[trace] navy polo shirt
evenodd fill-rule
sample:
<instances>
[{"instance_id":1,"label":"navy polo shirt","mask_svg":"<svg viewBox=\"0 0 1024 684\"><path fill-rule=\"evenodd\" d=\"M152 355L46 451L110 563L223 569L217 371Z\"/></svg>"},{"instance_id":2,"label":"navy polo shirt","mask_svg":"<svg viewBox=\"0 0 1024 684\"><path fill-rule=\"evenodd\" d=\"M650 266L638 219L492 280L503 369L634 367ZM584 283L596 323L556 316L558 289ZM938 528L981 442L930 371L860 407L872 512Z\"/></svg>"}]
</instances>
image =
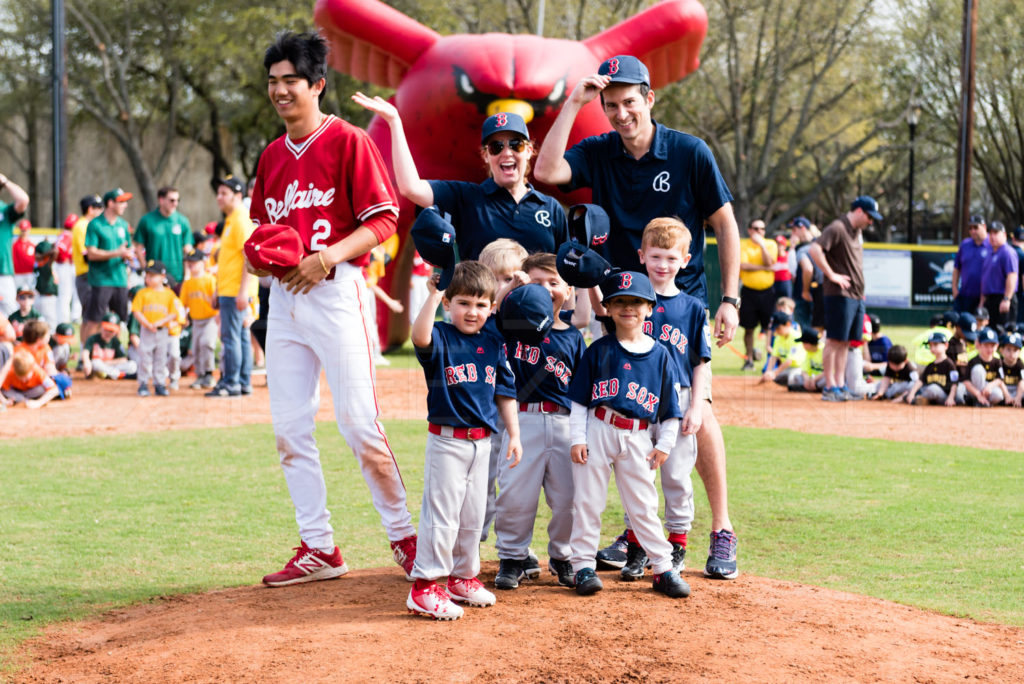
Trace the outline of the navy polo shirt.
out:
<instances>
[{"instance_id":1,"label":"navy polo shirt","mask_svg":"<svg viewBox=\"0 0 1024 684\"><path fill-rule=\"evenodd\" d=\"M679 217L691 232L690 263L676 278L678 288L706 303L707 293L703 261L705 220L733 199L709 147L700 139L654 122L655 131L651 149L639 161L627 153L618 133L614 131L584 139L565 152L565 157L573 173L569 184L560 186L565 192L589 186L593 192L593 202L606 210L611 220L610 236L604 247L604 256L614 265L626 270L645 272L638 256L643 229L649 221L658 217Z\"/></svg>"},{"instance_id":2,"label":"navy polo shirt","mask_svg":"<svg viewBox=\"0 0 1024 684\"><path fill-rule=\"evenodd\" d=\"M475 260L486 245L499 238L508 238L516 241L530 253L543 252L554 253L568 238L567 220L561 205L553 198L534 190L529 184L527 193L517 204L510 192L489 178L480 184L461 181L429 181L434 197L434 202L444 214L449 214L456 231L456 237L461 259Z\"/></svg>"}]
</instances>

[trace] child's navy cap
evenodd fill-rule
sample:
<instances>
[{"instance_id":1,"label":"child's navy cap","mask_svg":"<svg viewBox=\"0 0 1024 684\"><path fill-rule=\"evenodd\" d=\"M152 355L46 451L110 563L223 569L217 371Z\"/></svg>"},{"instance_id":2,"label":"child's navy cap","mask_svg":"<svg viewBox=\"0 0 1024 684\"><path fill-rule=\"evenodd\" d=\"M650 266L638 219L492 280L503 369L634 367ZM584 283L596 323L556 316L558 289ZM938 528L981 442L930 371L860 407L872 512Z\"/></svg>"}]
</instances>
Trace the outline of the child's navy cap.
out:
<instances>
[{"instance_id":1,"label":"child's navy cap","mask_svg":"<svg viewBox=\"0 0 1024 684\"><path fill-rule=\"evenodd\" d=\"M1006 346L1007 345L1015 347L1018 349L1022 349L1022 335L1017 332L1011 332L1003 335L1000 339L1000 345Z\"/></svg>"},{"instance_id":2,"label":"child's navy cap","mask_svg":"<svg viewBox=\"0 0 1024 684\"><path fill-rule=\"evenodd\" d=\"M819 333L813 328L804 329L798 340L801 343L805 343L815 345L819 344Z\"/></svg>"},{"instance_id":3,"label":"child's navy cap","mask_svg":"<svg viewBox=\"0 0 1024 684\"><path fill-rule=\"evenodd\" d=\"M620 271L609 276L600 284L603 296L602 303L605 304L614 297L625 296L637 297L656 304L656 295L652 284L646 275L635 271Z\"/></svg>"},{"instance_id":4,"label":"child's navy cap","mask_svg":"<svg viewBox=\"0 0 1024 684\"><path fill-rule=\"evenodd\" d=\"M416 249L424 260L432 265L441 269L441 277L437 287L440 291L447 288L453 278L455 266L459 260L454 226L439 211L435 205L421 211L410 230Z\"/></svg>"},{"instance_id":5,"label":"child's navy cap","mask_svg":"<svg viewBox=\"0 0 1024 684\"><path fill-rule=\"evenodd\" d=\"M975 318L979 320L983 319L987 320L991 317L987 308L983 306L978 306L974 314Z\"/></svg>"},{"instance_id":6,"label":"child's navy cap","mask_svg":"<svg viewBox=\"0 0 1024 684\"><path fill-rule=\"evenodd\" d=\"M792 323L792 316L784 311L776 311L771 315L770 327L773 328L786 324Z\"/></svg>"},{"instance_id":7,"label":"child's navy cap","mask_svg":"<svg viewBox=\"0 0 1024 684\"><path fill-rule=\"evenodd\" d=\"M959 318L959 314L954 311L950 310L941 314L941 325L957 325Z\"/></svg>"},{"instance_id":8,"label":"child's navy cap","mask_svg":"<svg viewBox=\"0 0 1024 684\"><path fill-rule=\"evenodd\" d=\"M961 313L957 320L956 325L962 329L964 336L964 338L971 342L977 341L977 322L974 316L968 313Z\"/></svg>"},{"instance_id":9,"label":"child's navy cap","mask_svg":"<svg viewBox=\"0 0 1024 684\"><path fill-rule=\"evenodd\" d=\"M605 210L599 206L592 204L578 204L571 207L568 212L568 226L570 238L580 244L592 248L606 243L610 230L610 220Z\"/></svg>"},{"instance_id":10,"label":"child's navy cap","mask_svg":"<svg viewBox=\"0 0 1024 684\"><path fill-rule=\"evenodd\" d=\"M997 333L991 328L986 326L978 332L977 341L978 344L987 343L997 344L999 339Z\"/></svg>"},{"instance_id":11,"label":"child's navy cap","mask_svg":"<svg viewBox=\"0 0 1024 684\"><path fill-rule=\"evenodd\" d=\"M186 256L185 259L186 262L204 262L208 257L205 251L201 250L194 250Z\"/></svg>"},{"instance_id":12,"label":"child's navy cap","mask_svg":"<svg viewBox=\"0 0 1024 684\"><path fill-rule=\"evenodd\" d=\"M496 133L505 131L519 134L528 141L529 135L525 120L519 114L504 112L499 112L492 115L486 119L483 125L481 135L481 144L485 143L490 136Z\"/></svg>"},{"instance_id":13,"label":"child's navy cap","mask_svg":"<svg viewBox=\"0 0 1024 684\"><path fill-rule=\"evenodd\" d=\"M619 55L603 61L598 70L598 74L609 76L612 83L643 84L650 86L650 77L647 67L636 57L629 55Z\"/></svg>"},{"instance_id":14,"label":"child's navy cap","mask_svg":"<svg viewBox=\"0 0 1024 684\"><path fill-rule=\"evenodd\" d=\"M948 341L947 335L939 331L933 331L929 336L927 340L928 343L937 343L935 342L947 343Z\"/></svg>"},{"instance_id":15,"label":"child's navy cap","mask_svg":"<svg viewBox=\"0 0 1024 684\"><path fill-rule=\"evenodd\" d=\"M560 276L570 285L574 287L589 288L601 284L614 270L610 263L595 251L584 246L571 239L560 247L556 256L556 268Z\"/></svg>"},{"instance_id":16,"label":"child's navy cap","mask_svg":"<svg viewBox=\"0 0 1024 684\"><path fill-rule=\"evenodd\" d=\"M147 262L145 270L146 274L166 275L167 271L163 262L158 260L151 260Z\"/></svg>"},{"instance_id":17,"label":"child's navy cap","mask_svg":"<svg viewBox=\"0 0 1024 684\"><path fill-rule=\"evenodd\" d=\"M539 345L545 336L550 331L554 321L551 295L543 286L535 284L526 284L510 291L502 301L496 323L499 330L504 334L532 345Z\"/></svg>"}]
</instances>

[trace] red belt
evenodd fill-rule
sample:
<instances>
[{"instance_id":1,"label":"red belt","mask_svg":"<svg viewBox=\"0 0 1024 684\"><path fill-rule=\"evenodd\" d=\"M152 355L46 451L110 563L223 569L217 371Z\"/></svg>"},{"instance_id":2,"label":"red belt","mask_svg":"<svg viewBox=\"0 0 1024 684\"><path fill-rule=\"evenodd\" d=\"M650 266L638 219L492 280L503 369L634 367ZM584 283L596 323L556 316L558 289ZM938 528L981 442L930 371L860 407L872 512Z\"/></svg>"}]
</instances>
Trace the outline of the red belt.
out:
<instances>
[{"instance_id":1,"label":"red belt","mask_svg":"<svg viewBox=\"0 0 1024 684\"><path fill-rule=\"evenodd\" d=\"M548 414L554 414L569 413L566 408L554 402L546 401L532 403L519 403L519 411L524 412L534 412Z\"/></svg>"},{"instance_id":2,"label":"red belt","mask_svg":"<svg viewBox=\"0 0 1024 684\"><path fill-rule=\"evenodd\" d=\"M438 424L428 423L428 431L435 435L460 439L473 440L483 439L488 437L492 434L489 429L480 427L468 428L437 425Z\"/></svg>"},{"instance_id":3,"label":"red belt","mask_svg":"<svg viewBox=\"0 0 1024 684\"><path fill-rule=\"evenodd\" d=\"M649 422L643 419L633 419L624 417L616 414L609 409L600 406L595 409L595 417L617 428L627 430L634 430L632 429L644 430L648 428Z\"/></svg>"}]
</instances>

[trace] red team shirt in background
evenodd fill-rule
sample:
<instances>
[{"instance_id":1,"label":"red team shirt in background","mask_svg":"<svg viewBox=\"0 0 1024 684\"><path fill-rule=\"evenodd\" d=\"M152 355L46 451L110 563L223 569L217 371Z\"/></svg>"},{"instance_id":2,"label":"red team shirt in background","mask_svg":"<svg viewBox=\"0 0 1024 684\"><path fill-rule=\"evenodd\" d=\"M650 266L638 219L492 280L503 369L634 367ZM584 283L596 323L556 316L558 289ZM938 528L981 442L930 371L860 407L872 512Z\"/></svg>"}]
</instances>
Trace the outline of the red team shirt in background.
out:
<instances>
[{"instance_id":1,"label":"red team shirt in background","mask_svg":"<svg viewBox=\"0 0 1024 684\"><path fill-rule=\"evenodd\" d=\"M322 250L348 236L365 221L381 211L388 211L398 215L398 202L379 151L364 131L332 115L328 115L321 125L310 135L300 140L290 140L287 134L270 143L260 158L249 214L255 224L282 224L295 228L301 236L307 254ZM369 226L381 243L394 232L395 224L391 223L390 231L383 233L379 230L384 224ZM366 253L349 262L356 266L366 266L371 254ZM347 192L349 196L338 195Z\"/></svg>"}]
</instances>

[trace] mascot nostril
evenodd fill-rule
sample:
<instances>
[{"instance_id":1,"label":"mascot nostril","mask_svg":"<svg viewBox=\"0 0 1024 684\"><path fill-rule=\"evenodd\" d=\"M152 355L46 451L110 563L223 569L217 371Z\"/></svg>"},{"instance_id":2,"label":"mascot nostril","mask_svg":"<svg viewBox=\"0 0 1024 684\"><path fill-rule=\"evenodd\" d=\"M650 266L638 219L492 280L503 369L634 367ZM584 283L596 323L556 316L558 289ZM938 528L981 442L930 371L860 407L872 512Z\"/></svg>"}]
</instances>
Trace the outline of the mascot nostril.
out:
<instances>
[{"instance_id":1,"label":"mascot nostril","mask_svg":"<svg viewBox=\"0 0 1024 684\"><path fill-rule=\"evenodd\" d=\"M707 30L707 13L698 0L665 0L592 37L576 41L529 35L488 34L444 36L377 0L316 0L315 18L331 48L329 62L335 70L395 91L392 101L405 123L410 150L422 179L484 180L477 142L482 125L496 101L515 100L517 109L501 108L519 114L530 123L530 133L538 144L542 142L568 94L581 78L595 73L603 60L619 54L634 54L648 66L653 90L684 78L699 66L698 52ZM401 249L379 284L399 300L407 294L414 250L407 234L416 214L411 203L402 200L398 231ZM570 146L584 138L606 132L610 128L597 100L587 105L576 118L568 141ZM380 308L381 339L387 345L402 343L408 335L408 318ZM383 121L376 117L367 130L391 168L390 129ZM588 191L566 195L555 188L538 187L570 205L590 200Z\"/></svg>"}]
</instances>

